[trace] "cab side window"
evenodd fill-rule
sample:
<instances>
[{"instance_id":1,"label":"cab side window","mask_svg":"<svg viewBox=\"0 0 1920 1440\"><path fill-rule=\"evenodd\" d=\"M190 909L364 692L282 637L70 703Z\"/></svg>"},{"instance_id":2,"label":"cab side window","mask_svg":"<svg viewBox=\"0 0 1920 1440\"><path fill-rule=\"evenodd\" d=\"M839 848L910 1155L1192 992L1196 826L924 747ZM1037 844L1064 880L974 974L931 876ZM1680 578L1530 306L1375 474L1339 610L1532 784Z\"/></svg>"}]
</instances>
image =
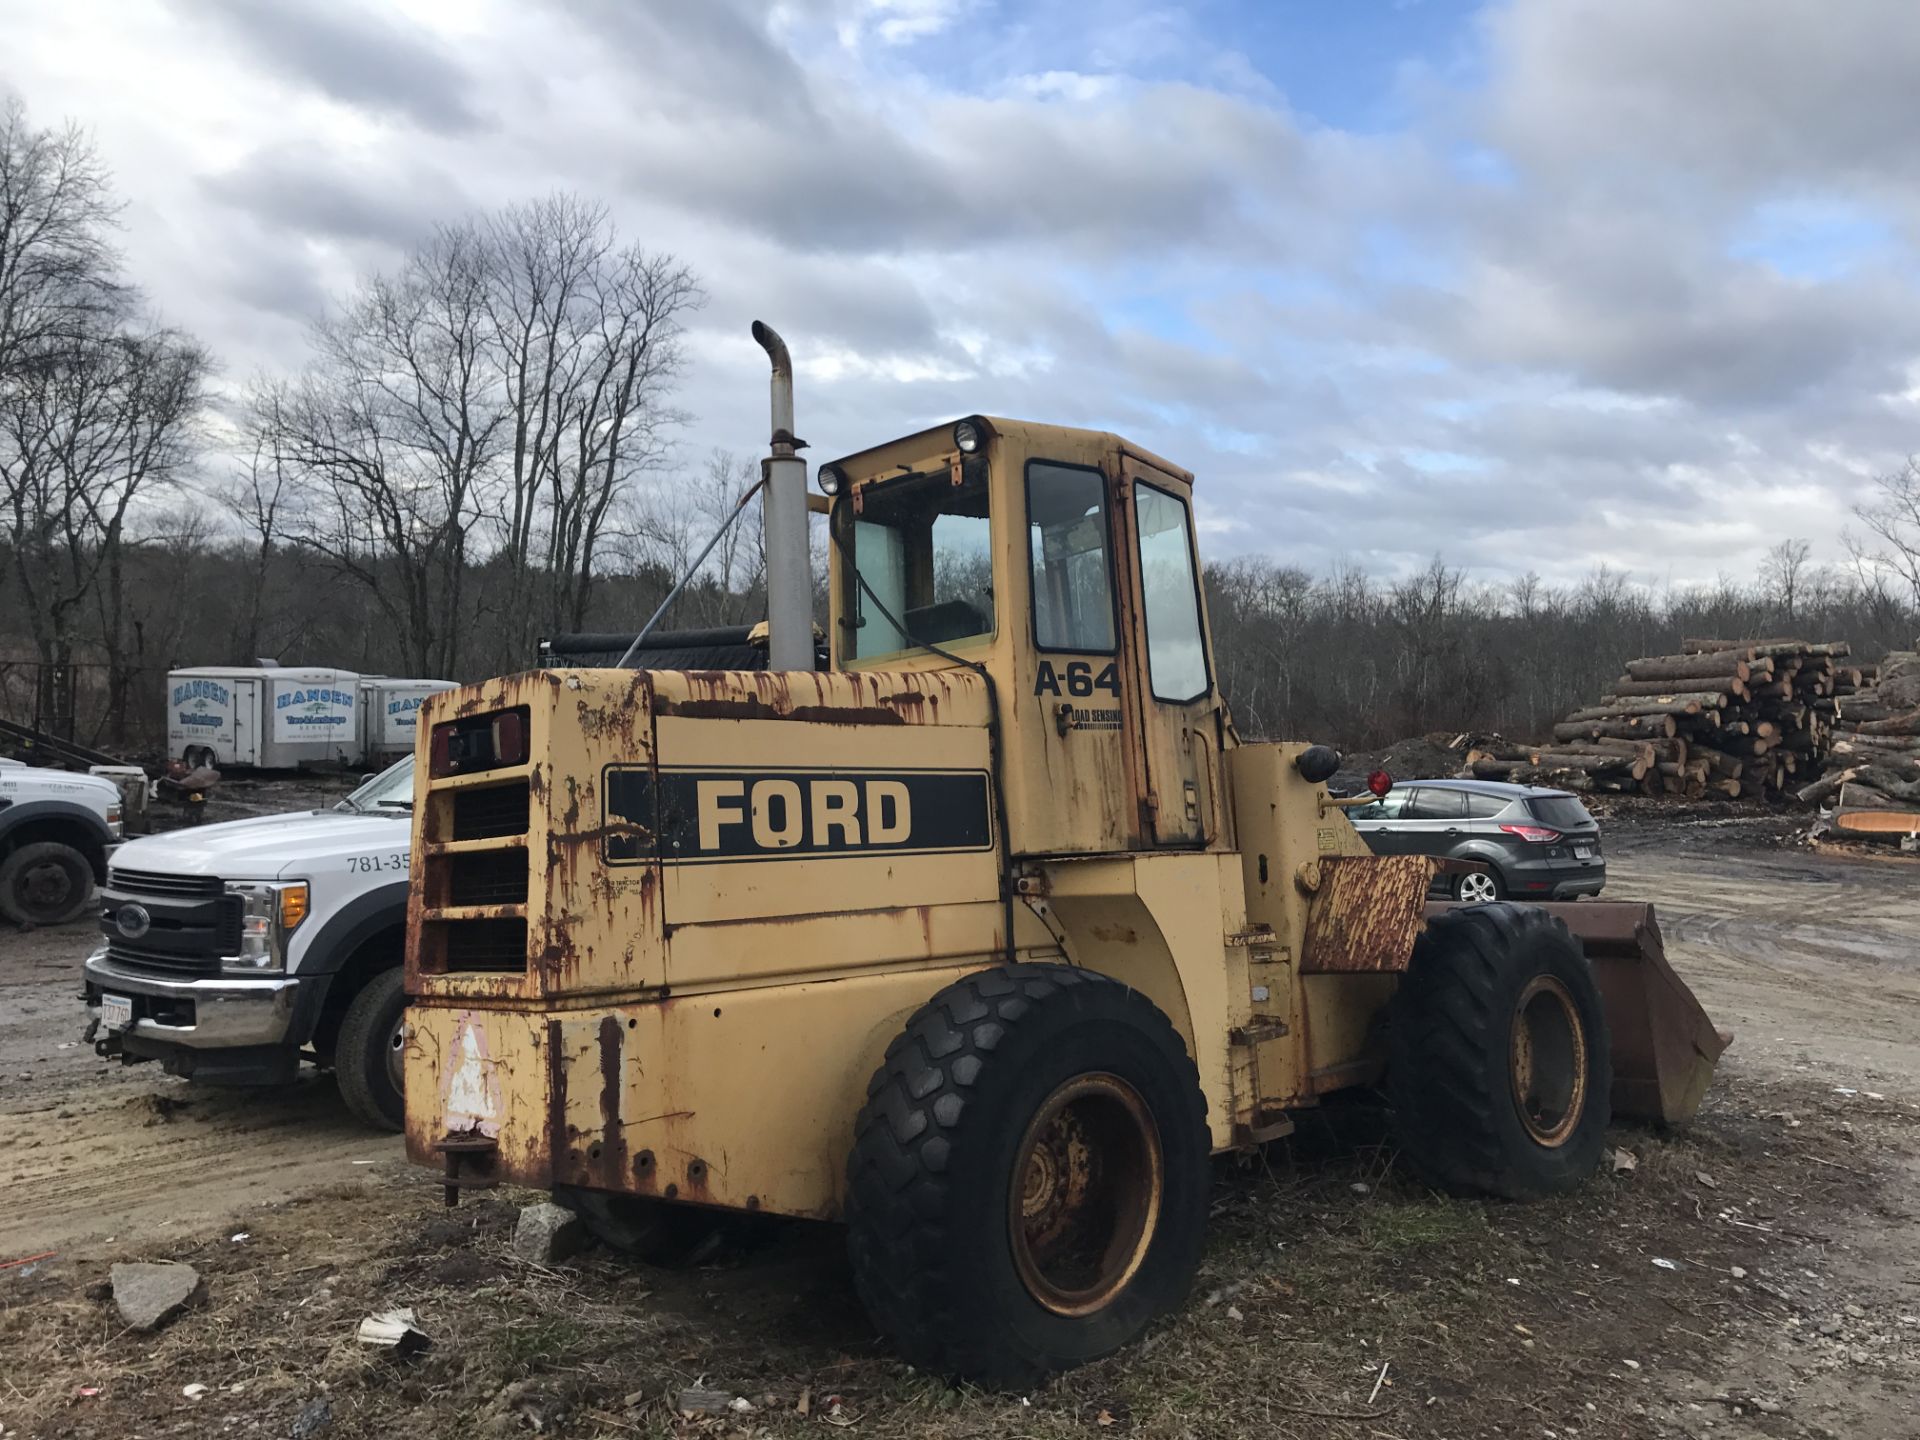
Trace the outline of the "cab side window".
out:
<instances>
[{"instance_id":1,"label":"cab side window","mask_svg":"<svg viewBox=\"0 0 1920 1440\"><path fill-rule=\"evenodd\" d=\"M1410 801L1402 817L1411 820L1445 820L1467 818L1467 794L1462 791L1421 787L1414 790Z\"/></svg>"},{"instance_id":2,"label":"cab side window","mask_svg":"<svg viewBox=\"0 0 1920 1440\"><path fill-rule=\"evenodd\" d=\"M1035 460L1026 467L1029 551L1036 647L1042 651L1113 654L1115 624L1105 475L1100 470Z\"/></svg>"},{"instance_id":3,"label":"cab side window","mask_svg":"<svg viewBox=\"0 0 1920 1440\"><path fill-rule=\"evenodd\" d=\"M1411 796L1408 791L1390 791L1387 795L1362 806L1351 808L1346 812L1350 820L1383 820L1401 818Z\"/></svg>"},{"instance_id":4,"label":"cab side window","mask_svg":"<svg viewBox=\"0 0 1920 1440\"><path fill-rule=\"evenodd\" d=\"M1183 499L1143 481L1135 484L1135 509L1138 526L1149 678L1154 698L1173 703L1189 703L1206 695L1210 687L1193 556L1190 515Z\"/></svg>"}]
</instances>

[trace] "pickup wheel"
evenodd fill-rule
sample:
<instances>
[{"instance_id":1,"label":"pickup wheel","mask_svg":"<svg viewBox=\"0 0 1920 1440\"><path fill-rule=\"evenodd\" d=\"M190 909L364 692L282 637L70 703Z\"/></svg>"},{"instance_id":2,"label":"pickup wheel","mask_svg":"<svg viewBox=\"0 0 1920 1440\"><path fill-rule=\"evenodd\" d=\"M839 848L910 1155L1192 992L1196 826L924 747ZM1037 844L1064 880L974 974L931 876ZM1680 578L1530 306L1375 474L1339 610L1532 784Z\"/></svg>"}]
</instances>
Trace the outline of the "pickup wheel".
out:
<instances>
[{"instance_id":1,"label":"pickup wheel","mask_svg":"<svg viewBox=\"0 0 1920 1440\"><path fill-rule=\"evenodd\" d=\"M56 841L40 841L19 846L0 860L0 915L19 926L55 926L77 920L86 910L93 893L93 871L87 858L72 846Z\"/></svg>"},{"instance_id":2,"label":"pickup wheel","mask_svg":"<svg viewBox=\"0 0 1920 1440\"><path fill-rule=\"evenodd\" d=\"M403 971L396 968L381 971L354 997L343 1018L334 1055L334 1067L340 1091L347 1108L359 1119L376 1128L398 1132L404 1128L403 1074L405 993Z\"/></svg>"},{"instance_id":3,"label":"pickup wheel","mask_svg":"<svg viewBox=\"0 0 1920 1440\"><path fill-rule=\"evenodd\" d=\"M1400 1156L1421 1178L1442 1189L1523 1199L1573 1190L1597 1169L1610 1114L1611 1063L1609 1035L1601 996L1581 947L1562 921L1535 907L1495 902L1451 911L1428 922L1389 1013L1390 1057L1387 1087Z\"/></svg>"},{"instance_id":4,"label":"pickup wheel","mask_svg":"<svg viewBox=\"0 0 1920 1440\"><path fill-rule=\"evenodd\" d=\"M846 1205L854 1284L871 1317L910 1362L937 1374L1019 1387L1113 1352L1185 1300L1199 1262L1209 1205L1209 1137L1196 1068L1169 1020L1146 997L1106 977L1060 965L1016 964L976 974L946 987L913 1017L874 1076L856 1126Z\"/></svg>"}]
</instances>

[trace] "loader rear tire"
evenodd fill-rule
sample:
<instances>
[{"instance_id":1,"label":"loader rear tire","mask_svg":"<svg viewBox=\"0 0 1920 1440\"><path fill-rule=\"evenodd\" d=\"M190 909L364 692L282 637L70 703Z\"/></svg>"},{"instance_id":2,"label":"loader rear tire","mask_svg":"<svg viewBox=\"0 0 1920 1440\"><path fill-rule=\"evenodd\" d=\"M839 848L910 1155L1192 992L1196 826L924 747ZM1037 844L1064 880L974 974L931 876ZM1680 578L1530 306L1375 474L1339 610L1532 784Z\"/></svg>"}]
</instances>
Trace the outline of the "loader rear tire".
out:
<instances>
[{"instance_id":1,"label":"loader rear tire","mask_svg":"<svg viewBox=\"0 0 1920 1440\"><path fill-rule=\"evenodd\" d=\"M854 1284L874 1323L910 1362L935 1374L1005 1387L1023 1386L1119 1349L1186 1298L1199 1262L1209 1205L1209 1135L1196 1067L1170 1021L1146 997L1104 976L1062 965L1012 964L949 984L913 1017L874 1075L856 1125L846 1208Z\"/></svg>"},{"instance_id":2,"label":"loader rear tire","mask_svg":"<svg viewBox=\"0 0 1920 1440\"><path fill-rule=\"evenodd\" d=\"M1408 970L1389 1012L1390 1056L1387 1089L1401 1158L1424 1180L1448 1191L1524 1199L1573 1190L1597 1169L1610 1117L1611 1045L1601 996L1580 946L1563 922L1534 907L1498 902L1454 910L1433 919L1415 946Z\"/></svg>"}]
</instances>

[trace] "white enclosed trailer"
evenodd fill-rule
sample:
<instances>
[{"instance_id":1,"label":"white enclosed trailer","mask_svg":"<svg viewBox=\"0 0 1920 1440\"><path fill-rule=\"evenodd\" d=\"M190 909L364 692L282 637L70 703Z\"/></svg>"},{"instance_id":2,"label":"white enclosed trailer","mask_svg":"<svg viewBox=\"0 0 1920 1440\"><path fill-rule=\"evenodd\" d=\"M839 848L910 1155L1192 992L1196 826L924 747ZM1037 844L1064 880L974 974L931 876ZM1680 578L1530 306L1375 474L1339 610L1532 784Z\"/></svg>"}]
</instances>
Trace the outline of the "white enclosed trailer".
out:
<instances>
[{"instance_id":1,"label":"white enclosed trailer","mask_svg":"<svg viewBox=\"0 0 1920 1440\"><path fill-rule=\"evenodd\" d=\"M179 669L168 674L168 752L190 764L285 769L316 763L357 764L361 742L359 676L354 672L320 667L209 667Z\"/></svg>"},{"instance_id":2,"label":"white enclosed trailer","mask_svg":"<svg viewBox=\"0 0 1920 1440\"><path fill-rule=\"evenodd\" d=\"M413 752L419 710L426 696L456 687L453 681L363 675L359 677L361 764L374 765Z\"/></svg>"}]
</instances>

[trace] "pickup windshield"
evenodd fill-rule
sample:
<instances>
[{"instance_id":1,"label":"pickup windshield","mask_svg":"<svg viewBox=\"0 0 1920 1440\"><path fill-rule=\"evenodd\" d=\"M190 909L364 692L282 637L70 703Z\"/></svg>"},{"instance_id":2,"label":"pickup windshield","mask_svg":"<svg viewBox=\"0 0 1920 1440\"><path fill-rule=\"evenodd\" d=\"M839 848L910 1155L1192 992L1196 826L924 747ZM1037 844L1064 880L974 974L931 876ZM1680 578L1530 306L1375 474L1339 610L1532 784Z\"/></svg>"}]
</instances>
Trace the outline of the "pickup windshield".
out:
<instances>
[{"instance_id":1,"label":"pickup windshield","mask_svg":"<svg viewBox=\"0 0 1920 1440\"><path fill-rule=\"evenodd\" d=\"M339 802L334 809L347 812L402 814L411 810L413 794L413 759L409 757L399 761L363 784Z\"/></svg>"},{"instance_id":2,"label":"pickup windshield","mask_svg":"<svg viewBox=\"0 0 1920 1440\"><path fill-rule=\"evenodd\" d=\"M988 497L984 474L954 486L947 470L931 474L912 474L862 488L858 514L849 499L836 506L835 520L852 563L845 585L845 612L852 617L846 652L854 660L894 654L928 644L944 645L992 634L994 620ZM906 628L903 634L868 599L861 581Z\"/></svg>"}]
</instances>

